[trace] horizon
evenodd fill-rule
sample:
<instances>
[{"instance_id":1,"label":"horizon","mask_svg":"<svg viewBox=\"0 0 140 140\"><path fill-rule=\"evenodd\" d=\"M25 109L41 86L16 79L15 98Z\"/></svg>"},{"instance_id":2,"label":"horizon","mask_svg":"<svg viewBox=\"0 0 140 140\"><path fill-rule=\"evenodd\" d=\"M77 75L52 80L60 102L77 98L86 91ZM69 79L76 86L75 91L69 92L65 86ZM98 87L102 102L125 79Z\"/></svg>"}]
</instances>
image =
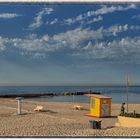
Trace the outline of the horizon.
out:
<instances>
[{"instance_id":1,"label":"horizon","mask_svg":"<svg viewBox=\"0 0 140 140\"><path fill-rule=\"evenodd\" d=\"M26 85L0 85L0 87L25 87L23 86L28 87L29 86L30 87L31 86L36 87L34 86L38 87L38 86L42 87L46 87L49 86L47 87L51 86L49 87L53 86L51 87L55 86L53 87L57 86L55 87L59 86L57 87L61 86L59 87L63 86L61 87L65 86L63 87L67 86L70 87L68 86L72 87L70 86L74 87L78 86L81 87L81 86L85 87L83 86L87 87L85 86L89 87L87 86L92 87L128 87L125 85L112 85L114 84L110 85L112 84L108 85L100 84L101 85L97 84L99 85L95 84L97 85L92 85L84 84L86 85L78 84L77 85L75 84L61 85L41 85L37 84L35 85L30 84ZM130 88L133 87L140 87L140 85L131 85Z\"/></svg>"},{"instance_id":2,"label":"horizon","mask_svg":"<svg viewBox=\"0 0 140 140\"><path fill-rule=\"evenodd\" d=\"M140 85L140 24L140 5L136 4L90 4L86 5L76 4L61 4L63 5L55 4L25 4L27 5L19 4L4 4L0 6L0 85L3 86L41 85L39 86L48 85L52 86L75 85L95 85L99 86L106 85L120 85L125 86L126 82L126 76L128 73L133 85Z\"/></svg>"}]
</instances>

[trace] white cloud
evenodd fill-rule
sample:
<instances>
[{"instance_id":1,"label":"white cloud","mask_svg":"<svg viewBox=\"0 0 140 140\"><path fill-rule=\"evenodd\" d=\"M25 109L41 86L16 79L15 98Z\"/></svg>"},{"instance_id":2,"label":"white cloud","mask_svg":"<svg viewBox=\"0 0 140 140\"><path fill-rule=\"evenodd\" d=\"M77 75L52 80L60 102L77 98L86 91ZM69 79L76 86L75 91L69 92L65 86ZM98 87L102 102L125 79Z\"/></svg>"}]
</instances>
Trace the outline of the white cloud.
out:
<instances>
[{"instance_id":1,"label":"white cloud","mask_svg":"<svg viewBox=\"0 0 140 140\"><path fill-rule=\"evenodd\" d=\"M58 20L56 17L54 20L50 22L51 25L55 24L59 21Z\"/></svg>"},{"instance_id":2,"label":"white cloud","mask_svg":"<svg viewBox=\"0 0 140 140\"><path fill-rule=\"evenodd\" d=\"M8 43L8 38L2 38L0 35L0 51L4 51L6 49L6 45L4 44Z\"/></svg>"},{"instance_id":3,"label":"white cloud","mask_svg":"<svg viewBox=\"0 0 140 140\"><path fill-rule=\"evenodd\" d=\"M15 13L0 13L0 19L10 19L15 18L20 16L22 16Z\"/></svg>"},{"instance_id":4,"label":"white cloud","mask_svg":"<svg viewBox=\"0 0 140 140\"><path fill-rule=\"evenodd\" d=\"M111 33L114 37L115 36L119 33L124 32L130 30L139 30L140 28L140 26L137 25L133 26L135 25L130 25L130 26L127 24L123 25L114 25L106 29L104 29L104 33L109 35L109 37Z\"/></svg>"},{"instance_id":5,"label":"white cloud","mask_svg":"<svg viewBox=\"0 0 140 140\"><path fill-rule=\"evenodd\" d=\"M40 27L43 23L43 16L48 15L49 15L54 11L53 8L43 8L38 14L37 12L35 19L34 17L34 22L33 23L29 25L29 28L35 29Z\"/></svg>"},{"instance_id":6,"label":"white cloud","mask_svg":"<svg viewBox=\"0 0 140 140\"><path fill-rule=\"evenodd\" d=\"M39 38L34 34L31 35L24 39L18 38L6 38L0 37L0 48L11 49L7 46L11 46L13 49L18 49L20 53L21 52L22 52L22 56L24 54L26 55L37 56L40 56L36 54L41 54L43 56L47 56L49 52L52 52L63 49L63 48L72 49L72 50L76 49L86 41L93 39L96 40L96 39L100 39L103 37L101 31L102 33L102 28L99 29L95 31L90 30L89 28L85 29L79 28L75 28L77 29L66 31L68 32L61 33L51 36L47 35L47 34ZM27 53L23 53L24 52L25 52Z\"/></svg>"},{"instance_id":7,"label":"white cloud","mask_svg":"<svg viewBox=\"0 0 140 140\"><path fill-rule=\"evenodd\" d=\"M100 16L94 18L93 19L86 22L86 24L90 24L93 23L100 21L102 21L104 19Z\"/></svg>"},{"instance_id":8,"label":"white cloud","mask_svg":"<svg viewBox=\"0 0 140 140\"><path fill-rule=\"evenodd\" d=\"M96 22L104 20L102 19L104 18L100 15L103 15L111 13L118 11L126 11L130 9L134 9L138 8L135 6L137 5L131 4L126 6L114 5L116 6L112 5L111 6L103 5L102 6L102 7L96 10L85 12L87 13L84 13L72 18L68 18L61 21L60 21L56 18L52 21L51 22L47 21L46 24L48 24L52 25L58 23L64 25L71 25L76 23L87 24L95 23ZM92 17L95 17L91 19L88 19Z\"/></svg>"},{"instance_id":9,"label":"white cloud","mask_svg":"<svg viewBox=\"0 0 140 140\"><path fill-rule=\"evenodd\" d=\"M94 11L93 9L93 11L89 11L86 13L81 14L74 18L72 18L64 19L63 24L69 24L69 25L73 24L77 22L82 22L90 17L95 16L99 16L97 17L96 17L92 20L94 21L90 21L93 22L91 23L103 20L101 16L102 15L115 12L118 11L126 11L130 9L135 9L137 8L136 5L132 4L130 5L128 5L124 7L124 6L117 5L113 6L115 5L110 6L104 5L100 8Z\"/></svg>"},{"instance_id":10,"label":"white cloud","mask_svg":"<svg viewBox=\"0 0 140 140\"><path fill-rule=\"evenodd\" d=\"M91 30L88 28L84 29L80 28L75 28L77 29L66 31L68 32L61 33L53 36L52 39L56 42L61 44L61 43L63 44L59 46L68 46L73 49L73 48L77 48L81 46L80 45L86 41L91 40L95 40L104 38L103 37L102 28L97 29L99 30L93 31L95 30Z\"/></svg>"},{"instance_id":11,"label":"white cloud","mask_svg":"<svg viewBox=\"0 0 140 140\"><path fill-rule=\"evenodd\" d=\"M55 10L53 8L44 8L45 14L49 15Z\"/></svg>"},{"instance_id":12,"label":"white cloud","mask_svg":"<svg viewBox=\"0 0 140 140\"><path fill-rule=\"evenodd\" d=\"M32 57L33 58L46 58L46 54L42 52L40 53L36 52Z\"/></svg>"},{"instance_id":13,"label":"white cloud","mask_svg":"<svg viewBox=\"0 0 140 140\"><path fill-rule=\"evenodd\" d=\"M69 19L64 19L63 24L69 24L70 25L76 22L77 21L71 18L67 18Z\"/></svg>"},{"instance_id":14,"label":"white cloud","mask_svg":"<svg viewBox=\"0 0 140 140\"><path fill-rule=\"evenodd\" d=\"M118 33L124 32L130 30L134 30L139 29L139 26L135 26L131 25L131 26L127 25L115 25L105 29L102 27L96 30L92 30L89 28L81 29L83 28L78 28L61 33L50 36L47 34L43 36L39 37L35 34L32 34L25 38L24 39L20 38L8 38L0 37L0 51L8 50L7 51L7 53L10 48L14 51L14 49L18 50L19 54L23 56L26 55L33 57L40 57L44 58L53 53L58 51L59 53L64 51L65 50L69 50L67 51L73 52L73 56L85 56L89 57L91 56L94 58L110 58L108 57L115 58L119 54L119 50L121 55L122 54L124 55L122 52L127 52L126 48L129 46L130 49L130 46L138 49L139 44L137 43L140 43L139 38L131 39L131 37L129 41L129 38L124 38L124 42L123 40L114 41L110 42L103 42L105 36L106 37L110 38L111 35L114 39Z\"/></svg>"},{"instance_id":15,"label":"white cloud","mask_svg":"<svg viewBox=\"0 0 140 140\"><path fill-rule=\"evenodd\" d=\"M140 58L140 36L132 38L128 37L117 40L115 40L111 42L101 42L94 44L91 42L88 43L79 54L82 56L92 59L107 59L124 61L128 61L132 60L136 62L138 60L139 62Z\"/></svg>"},{"instance_id":16,"label":"white cloud","mask_svg":"<svg viewBox=\"0 0 140 140\"><path fill-rule=\"evenodd\" d=\"M115 5L110 6L104 5L99 9L98 9L95 11L88 11L87 14L84 14L89 17L92 16L102 15L115 12L118 11L125 11L131 9L136 9L136 5L132 4L127 6L126 7L118 5L113 6Z\"/></svg>"},{"instance_id":17,"label":"white cloud","mask_svg":"<svg viewBox=\"0 0 140 140\"><path fill-rule=\"evenodd\" d=\"M117 33L123 32L128 30L129 29L128 24L124 24L126 25L114 25L110 27L106 30L104 30L105 34L108 33L110 33L115 36L117 35Z\"/></svg>"},{"instance_id":18,"label":"white cloud","mask_svg":"<svg viewBox=\"0 0 140 140\"><path fill-rule=\"evenodd\" d=\"M74 19L70 18L64 20L63 24L68 24L69 25L73 24L77 22L79 22L83 24L84 23L85 24L89 24L94 23L100 21L104 20L103 19L101 16L95 17L91 20L87 20L86 22L87 17L86 19L84 16L80 15Z\"/></svg>"}]
</instances>

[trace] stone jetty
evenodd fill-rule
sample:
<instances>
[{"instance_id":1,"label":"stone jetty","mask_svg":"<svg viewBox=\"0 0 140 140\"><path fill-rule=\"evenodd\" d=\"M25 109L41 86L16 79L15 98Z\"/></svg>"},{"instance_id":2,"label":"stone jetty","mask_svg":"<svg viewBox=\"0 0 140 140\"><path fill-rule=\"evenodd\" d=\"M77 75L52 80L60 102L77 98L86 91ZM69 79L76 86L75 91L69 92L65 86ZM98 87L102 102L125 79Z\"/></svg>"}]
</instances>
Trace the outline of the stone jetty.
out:
<instances>
[{"instance_id":1,"label":"stone jetty","mask_svg":"<svg viewBox=\"0 0 140 140\"><path fill-rule=\"evenodd\" d=\"M1 93L0 98L13 98L21 96L21 97L28 98L38 97L47 96L64 96L79 95L83 95L88 93L93 94L102 94L100 92L96 92L86 91L88 92L84 91L86 92L71 92L57 93L27 93L13 94L2 94Z\"/></svg>"}]
</instances>

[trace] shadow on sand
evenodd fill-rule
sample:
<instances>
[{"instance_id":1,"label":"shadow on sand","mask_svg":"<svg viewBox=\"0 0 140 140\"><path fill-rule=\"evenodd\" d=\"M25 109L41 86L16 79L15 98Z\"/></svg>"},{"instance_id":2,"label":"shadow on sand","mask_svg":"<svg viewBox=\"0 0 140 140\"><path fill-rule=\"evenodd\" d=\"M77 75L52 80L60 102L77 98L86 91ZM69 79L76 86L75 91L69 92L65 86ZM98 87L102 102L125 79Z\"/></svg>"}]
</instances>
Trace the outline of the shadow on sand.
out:
<instances>
[{"instance_id":1,"label":"shadow on sand","mask_svg":"<svg viewBox=\"0 0 140 140\"><path fill-rule=\"evenodd\" d=\"M43 110L41 111L37 111L35 112L40 112L38 113L43 112L41 113L45 112L48 113L46 112L50 113L54 113L53 114L59 113L51 110Z\"/></svg>"},{"instance_id":2,"label":"shadow on sand","mask_svg":"<svg viewBox=\"0 0 140 140\"><path fill-rule=\"evenodd\" d=\"M117 116L112 116L109 118L117 118Z\"/></svg>"},{"instance_id":3,"label":"shadow on sand","mask_svg":"<svg viewBox=\"0 0 140 140\"><path fill-rule=\"evenodd\" d=\"M116 127L114 126L109 126L105 128L102 128L102 130L106 130L111 129Z\"/></svg>"}]
</instances>

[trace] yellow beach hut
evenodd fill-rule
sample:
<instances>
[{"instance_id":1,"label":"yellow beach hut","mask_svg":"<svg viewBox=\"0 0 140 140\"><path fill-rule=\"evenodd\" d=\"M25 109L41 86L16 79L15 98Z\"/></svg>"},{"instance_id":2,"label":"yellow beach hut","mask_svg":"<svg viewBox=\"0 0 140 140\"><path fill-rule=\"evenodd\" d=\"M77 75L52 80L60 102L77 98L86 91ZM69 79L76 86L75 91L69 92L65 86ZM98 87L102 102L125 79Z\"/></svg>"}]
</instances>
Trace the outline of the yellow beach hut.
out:
<instances>
[{"instance_id":1,"label":"yellow beach hut","mask_svg":"<svg viewBox=\"0 0 140 140\"><path fill-rule=\"evenodd\" d=\"M101 95L91 94L86 94L84 95L90 97L90 114L87 114L87 116L96 117L102 118L103 117L110 117L111 115L111 100L112 98Z\"/></svg>"}]
</instances>

